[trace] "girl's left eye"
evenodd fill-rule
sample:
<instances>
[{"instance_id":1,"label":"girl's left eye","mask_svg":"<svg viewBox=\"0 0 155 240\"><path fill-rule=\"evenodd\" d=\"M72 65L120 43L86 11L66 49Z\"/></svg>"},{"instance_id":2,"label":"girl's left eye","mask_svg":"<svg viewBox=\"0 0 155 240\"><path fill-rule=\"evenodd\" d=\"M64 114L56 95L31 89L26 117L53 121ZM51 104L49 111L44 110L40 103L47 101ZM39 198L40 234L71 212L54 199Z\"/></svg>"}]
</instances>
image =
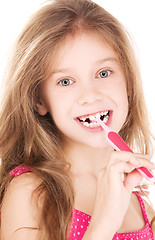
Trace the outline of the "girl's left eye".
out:
<instances>
[{"instance_id":1,"label":"girl's left eye","mask_svg":"<svg viewBox=\"0 0 155 240\"><path fill-rule=\"evenodd\" d=\"M73 80L66 78L61 80L57 83L62 86L67 86L73 84Z\"/></svg>"},{"instance_id":2,"label":"girl's left eye","mask_svg":"<svg viewBox=\"0 0 155 240\"><path fill-rule=\"evenodd\" d=\"M97 77L101 78L105 78L109 76L112 72L112 70L102 70L98 73Z\"/></svg>"}]
</instances>

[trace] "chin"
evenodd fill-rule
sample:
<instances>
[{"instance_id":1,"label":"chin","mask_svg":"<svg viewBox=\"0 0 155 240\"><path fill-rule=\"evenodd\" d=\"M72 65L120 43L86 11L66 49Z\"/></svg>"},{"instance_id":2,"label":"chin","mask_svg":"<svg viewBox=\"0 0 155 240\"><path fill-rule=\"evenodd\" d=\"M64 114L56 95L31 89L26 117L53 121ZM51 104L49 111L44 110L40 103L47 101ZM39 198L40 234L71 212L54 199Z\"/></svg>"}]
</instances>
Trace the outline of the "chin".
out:
<instances>
[{"instance_id":1,"label":"chin","mask_svg":"<svg viewBox=\"0 0 155 240\"><path fill-rule=\"evenodd\" d=\"M87 146L91 148L98 149L105 149L109 147L110 147L110 146L107 141L102 139L102 141L97 142L99 141L94 142L90 142L89 144L88 142L84 145Z\"/></svg>"}]
</instances>

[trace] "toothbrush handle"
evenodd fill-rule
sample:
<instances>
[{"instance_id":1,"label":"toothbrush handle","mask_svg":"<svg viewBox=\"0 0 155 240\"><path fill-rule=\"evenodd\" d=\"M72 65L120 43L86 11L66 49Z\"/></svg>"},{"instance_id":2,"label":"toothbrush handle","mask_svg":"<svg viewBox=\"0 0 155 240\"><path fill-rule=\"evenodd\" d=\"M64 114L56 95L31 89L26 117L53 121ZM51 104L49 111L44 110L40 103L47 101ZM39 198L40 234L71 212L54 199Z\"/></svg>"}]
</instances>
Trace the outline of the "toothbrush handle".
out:
<instances>
[{"instance_id":1,"label":"toothbrush handle","mask_svg":"<svg viewBox=\"0 0 155 240\"><path fill-rule=\"evenodd\" d=\"M120 151L126 151L130 152L134 153L133 152L126 143L116 132L110 131L107 135L108 139L113 147L114 147L115 150ZM155 178L152 174L148 169L144 167L139 167L141 168L136 168L137 171L144 177L149 181L151 182L155 182Z\"/></svg>"}]
</instances>

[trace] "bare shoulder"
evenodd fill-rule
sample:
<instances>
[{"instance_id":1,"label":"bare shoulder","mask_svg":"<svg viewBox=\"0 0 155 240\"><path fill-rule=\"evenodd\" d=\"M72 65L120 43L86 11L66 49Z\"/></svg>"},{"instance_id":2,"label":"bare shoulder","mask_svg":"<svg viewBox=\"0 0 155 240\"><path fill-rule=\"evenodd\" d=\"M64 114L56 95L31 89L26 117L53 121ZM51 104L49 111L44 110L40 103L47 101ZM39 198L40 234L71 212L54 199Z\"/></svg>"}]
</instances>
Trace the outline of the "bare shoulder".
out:
<instances>
[{"instance_id":1,"label":"bare shoulder","mask_svg":"<svg viewBox=\"0 0 155 240\"><path fill-rule=\"evenodd\" d=\"M12 236L19 229L37 228L38 226L37 220L39 215L38 209L35 203L35 201L33 201L32 194L36 188L40 185L41 181L39 178L32 173L25 173L17 177L13 178L8 187L4 197L1 209L1 235L2 239L13 239Z\"/></svg>"},{"instance_id":2,"label":"bare shoulder","mask_svg":"<svg viewBox=\"0 0 155 240\"><path fill-rule=\"evenodd\" d=\"M13 178L8 187L7 191L14 192L14 190L26 190L31 189L31 190L37 187L41 182L40 178L35 175L35 174L31 172L27 172L27 173L22 174L19 176Z\"/></svg>"},{"instance_id":3,"label":"bare shoulder","mask_svg":"<svg viewBox=\"0 0 155 240\"><path fill-rule=\"evenodd\" d=\"M35 174L31 173L27 172L29 173L20 174L22 175L13 178L8 187L3 200L1 214L4 207L10 203L12 203L12 207L13 207L13 202L15 207L16 205L16 203L20 202L20 203L24 202L29 199L30 201L33 191L40 185L41 181Z\"/></svg>"}]
</instances>

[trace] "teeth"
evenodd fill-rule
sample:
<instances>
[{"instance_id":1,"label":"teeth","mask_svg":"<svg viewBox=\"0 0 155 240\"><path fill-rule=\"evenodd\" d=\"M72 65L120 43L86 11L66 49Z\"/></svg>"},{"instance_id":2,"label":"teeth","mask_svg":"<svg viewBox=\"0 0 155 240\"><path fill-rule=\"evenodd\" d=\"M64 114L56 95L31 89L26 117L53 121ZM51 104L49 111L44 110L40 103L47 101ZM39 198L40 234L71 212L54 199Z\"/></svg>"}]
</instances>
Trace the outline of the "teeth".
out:
<instances>
[{"instance_id":1,"label":"teeth","mask_svg":"<svg viewBox=\"0 0 155 240\"><path fill-rule=\"evenodd\" d=\"M83 117L79 119L83 121L83 122L87 119L84 117Z\"/></svg>"},{"instance_id":2,"label":"teeth","mask_svg":"<svg viewBox=\"0 0 155 240\"><path fill-rule=\"evenodd\" d=\"M91 116L93 115L89 116L89 118L91 121L95 120L95 116Z\"/></svg>"},{"instance_id":3,"label":"teeth","mask_svg":"<svg viewBox=\"0 0 155 240\"><path fill-rule=\"evenodd\" d=\"M86 117L83 117L79 118L81 121L86 122L84 121L88 118L92 121L96 120L95 119L95 117L101 118L99 117L104 116L106 116L107 115L109 111L105 111L105 112L98 113L94 115L90 115Z\"/></svg>"},{"instance_id":4,"label":"teeth","mask_svg":"<svg viewBox=\"0 0 155 240\"><path fill-rule=\"evenodd\" d=\"M109 117L110 116L106 116L103 120L104 124L105 123L108 121Z\"/></svg>"},{"instance_id":5,"label":"teeth","mask_svg":"<svg viewBox=\"0 0 155 240\"><path fill-rule=\"evenodd\" d=\"M82 120L80 121L81 123L82 124L86 127L92 128L100 126L95 120L95 116L96 117L100 118L104 116L103 121L105 123L107 123L109 119L109 115L106 115L110 112L109 111L105 111L105 112L98 113L94 115L90 115L86 117L82 117L78 119ZM89 118L91 122L89 123L90 122L85 122L86 118L87 119Z\"/></svg>"},{"instance_id":6,"label":"teeth","mask_svg":"<svg viewBox=\"0 0 155 240\"><path fill-rule=\"evenodd\" d=\"M107 115L108 113L108 111L104 112L102 112L101 115Z\"/></svg>"},{"instance_id":7,"label":"teeth","mask_svg":"<svg viewBox=\"0 0 155 240\"><path fill-rule=\"evenodd\" d=\"M85 122L82 124L87 127L90 125L89 123Z\"/></svg>"},{"instance_id":8,"label":"teeth","mask_svg":"<svg viewBox=\"0 0 155 240\"><path fill-rule=\"evenodd\" d=\"M101 114L99 113L97 113L96 116L98 118L100 118Z\"/></svg>"},{"instance_id":9,"label":"teeth","mask_svg":"<svg viewBox=\"0 0 155 240\"><path fill-rule=\"evenodd\" d=\"M94 122L89 124L90 123L85 122L83 123L82 123L85 127L89 127L92 128L100 126L98 123Z\"/></svg>"}]
</instances>

